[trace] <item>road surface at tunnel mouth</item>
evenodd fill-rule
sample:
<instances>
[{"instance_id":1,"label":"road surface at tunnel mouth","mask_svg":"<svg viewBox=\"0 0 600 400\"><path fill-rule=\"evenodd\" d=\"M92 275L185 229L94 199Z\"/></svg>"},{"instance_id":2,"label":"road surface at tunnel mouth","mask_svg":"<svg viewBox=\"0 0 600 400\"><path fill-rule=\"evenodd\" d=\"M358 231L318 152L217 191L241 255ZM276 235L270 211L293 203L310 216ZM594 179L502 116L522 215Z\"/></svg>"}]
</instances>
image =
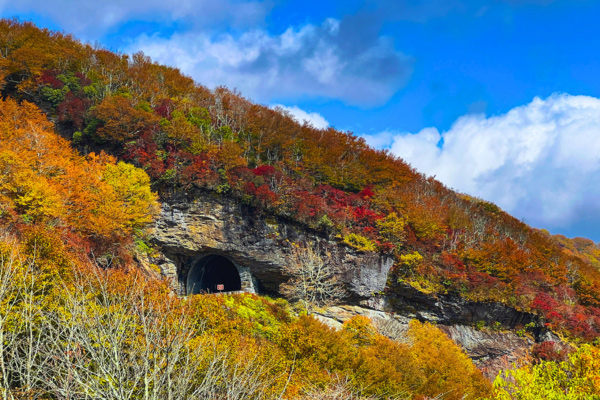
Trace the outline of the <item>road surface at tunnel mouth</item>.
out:
<instances>
[{"instance_id":1,"label":"road surface at tunnel mouth","mask_svg":"<svg viewBox=\"0 0 600 400\"><path fill-rule=\"evenodd\" d=\"M237 268L233 262L224 256L213 254L203 257L194 264L189 272L187 282L187 294L211 293L241 291L241 282L240 275Z\"/></svg>"}]
</instances>

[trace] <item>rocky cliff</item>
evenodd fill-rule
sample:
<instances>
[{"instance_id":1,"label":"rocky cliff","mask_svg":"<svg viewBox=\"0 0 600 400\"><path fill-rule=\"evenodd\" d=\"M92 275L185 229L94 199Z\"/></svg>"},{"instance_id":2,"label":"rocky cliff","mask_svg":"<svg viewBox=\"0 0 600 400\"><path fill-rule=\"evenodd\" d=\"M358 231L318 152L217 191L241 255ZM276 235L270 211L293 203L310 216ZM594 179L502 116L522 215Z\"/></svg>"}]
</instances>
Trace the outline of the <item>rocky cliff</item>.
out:
<instances>
[{"instance_id":1,"label":"rocky cliff","mask_svg":"<svg viewBox=\"0 0 600 400\"><path fill-rule=\"evenodd\" d=\"M242 282L241 290L277 295L280 284L289 280L282 267L289 261L291 246L295 243L309 243L323 249L329 263L337 267L348 294L341 305L318 311L317 316L330 325L336 326L355 315L367 315L374 320L382 332L391 337L400 338L411 318L436 323L469 354L480 368L492 378L500 367L504 367L526 353L535 341L556 339L537 327L526 335L514 333L514 327L538 324L536 315L518 311L500 303L481 303L466 300L457 295L448 294L434 295L423 293L403 283L388 281L394 259L375 253L363 253L324 235L287 220L265 216L235 200L213 194L207 194L190 201L183 198L172 199L163 203L160 216L154 227L152 241L161 251L152 261L169 280L177 293L184 295L189 293L191 272L198 260L207 255L226 257L236 265ZM495 329L476 329L475 325L491 327Z\"/></svg>"},{"instance_id":2,"label":"rocky cliff","mask_svg":"<svg viewBox=\"0 0 600 400\"><path fill-rule=\"evenodd\" d=\"M225 256L234 261L242 272L250 272L253 282L247 282L246 288L250 291L277 293L280 284L289 278L283 275L282 268L289 260L292 243L308 243L318 246L328 258L327 262L336 266L348 290L348 301L354 302L368 299L375 293L383 291L386 286L388 273L393 264L392 258L373 253L362 253L288 221L264 218L253 209L227 198L208 194L190 202L184 199L176 199L163 203L161 213L153 232L153 242L162 250L162 257L156 260L163 274L170 279L175 290L181 294L186 294L185 281L195 260L205 254L216 254Z\"/></svg>"}]
</instances>

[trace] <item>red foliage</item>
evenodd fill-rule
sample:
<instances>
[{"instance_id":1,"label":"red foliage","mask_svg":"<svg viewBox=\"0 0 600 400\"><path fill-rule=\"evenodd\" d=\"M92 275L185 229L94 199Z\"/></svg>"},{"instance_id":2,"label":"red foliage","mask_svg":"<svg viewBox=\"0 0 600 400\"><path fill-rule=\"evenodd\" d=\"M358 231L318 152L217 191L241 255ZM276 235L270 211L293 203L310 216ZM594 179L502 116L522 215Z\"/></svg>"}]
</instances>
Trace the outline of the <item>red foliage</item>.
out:
<instances>
[{"instance_id":1,"label":"red foliage","mask_svg":"<svg viewBox=\"0 0 600 400\"><path fill-rule=\"evenodd\" d=\"M503 285L502 282L497 278L485 273L474 270L469 270L467 276L471 289L480 288L488 289Z\"/></svg>"},{"instance_id":2,"label":"red foliage","mask_svg":"<svg viewBox=\"0 0 600 400\"><path fill-rule=\"evenodd\" d=\"M267 165L262 165L260 166L255 168L251 171L257 176L271 176L275 174L275 168L271 166Z\"/></svg>"},{"instance_id":3,"label":"red foliage","mask_svg":"<svg viewBox=\"0 0 600 400\"><path fill-rule=\"evenodd\" d=\"M219 176L211 167L212 161L206 154L201 154L196 156L191 156L189 165L183 168L181 172L181 179L184 186L194 185L198 187L210 188L218 182Z\"/></svg>"},{"instance_id":4,"label":"red foliage","mask_svg":"<svg viewBox=\"0 0 600 400\"><path fill-rule=\"evenodd\" d=\"M65 229L61 231L61 239L73 253L81 257L82 261L85 260L95 247L93 242L90 237L86 237L83 235L73 230L69 229Z\"/></svg>"},{"instance_id":5,"label":"red foliage","mask_svg":"<svg viewBox=\"0 0 600 400\"><path fill-rule=\"evenodd\" d=\"M271 191L268 185L264 184L256 188L255 196L260 205L264 208L273 207L277 201L277 197L275 193Z\"/></svg>"},{"instance_id":6,"label":"red foliage","mask_svg":"<svg viewBox=\"0 0 600 400\"><path fill-rule=\"evenodd\" d=\"M586 322L588 318L584 315L576 313L567 320L566 324L566 328L574 334L579 337L583 338L587 340L591 340L598 336L598 333L594 331L592 327Z\"/></svg>"},{"instance_id":7,"label":"red foliage","mask_svg":"<svg viewBox=\"0 0 600 400\"><path fill-rule=\"evenodd\" d=\"M320 214L325 208L326 204L324 199L311 193L307 191L296 191L294 194L294 206L296 213L298 219L303 222L308 222L311 218L316 216Z\"/></svg>"},{"instance_id":8,"label":"red foliage","mask_svg":"<svg viewBox=\"0 0 600 400\"><path fill-rule=\"evenodd\" d=\"M83 74L79 72L76 72L74 75L78 78L82 87L91 85L92 84L92 80L88 78Z\"/></svg>"},{"instance_id":9,"label":"red foliage","mask_svg":"<svg viewBox=\"0 0 600 400\"><path fill-rule=\"evenodd\" d=\"M549 321L550 325L556 328L561 327L564 325L564 319L562 315L555 311L552 311L546 315L546 319Z\"/></svg>"},{"instance_id":10,"label":"red foliage","mask_svg":"<svg viewBox=\"0 0 600 400\"><path fill-rule=\"evenodd\" d=\"M47 70L42 73L39 79L39 83L42 85L50 85L54 89L62 89L65 84L56 77L61 73L59 70Z\"/></svg>"},{"instance_id":11,"label":"red foliage","mask_svg":"<svg viewBox=\"0 0 600 400\"><path fill-rule=\"evenodd\" d=\"M367 185L369 186L365 186L362 191L361 190L358 194L361 198L365 199L373 197L375 194L375 192L373 190L373 185Z\"/></svg>"},{"instance_id":12,"label":"red foliage","mask_svg":"<svg viewBox=\"0 0 600 400\"><path fill-rule=\"evenodd\" d=\"M155 112L160 116L169 120L171 119L171 115L174 110L175 106L173 101L170 99L163 99L154 109Z\"/></svg>"},{"instance_id":13,"label":"red foliage","mask_svg":"<svg viewBox=\"0 0 600 400\"><path fill-rule=\"evenodd\" d=\"M320 185L314 189L315 194L319 194L321 196L326 199L329 205L335 208L344 208L351 206L358 206L363 204L363 200L356 194L348 193L338 189L336 189L328 185Z\"/></svg>"},{"instance_id":14,"label":"red foliage","mask_svg":"<svg viewBox=\"0 0 600 400\"><path fill-rule=\"evenodd\" d=\"M447 269L453 271L458 271L462 272L465 271L465 266L463 262L455 255L450 253L443 252L440 258L442 265Z\"/></svg>"},{"instance_id":15,"label":"red foliage","mask_svg":"<svg viewBox=\"0 0 600 400\"><path fill-rule=\"evenodd\" d=\"M367 225L372 224L376 221L380 219L384 218L384 216L370 209L365 206L361 206L353 208L352 213L355 221L360 224Z\"/></svg>"},{"instance_id":16,"label":"red foliage","mask_svg":"<svg viewBox=\"0 0 600 400\"><path fill-rule=\"evenodd\" d=\"M383 252L384 253L391 253L394 251L395 247L396 246L389 242L384 242L379 244L379 251Z\"/></svg>"},{"instance_id":17,"label":"red foliage","mask_svg":"<svg viewBox=\"0 0 600 400\"><path fill-rule=\"evenodd\" d=\"M545 361L564 361L567 359L568 351L559 344L553 341L547 341L542 343L534 344L531 352L532 356L538 359Z\"/></svg>"},{"instance_id":18,"label":"red foliage","mask_svg":"<svg viewBox=\"0 0 600 400\"><path fill-rule=\"evenodd\" d=\"M377 230L372 226L367 226L362 229L362 234L367 237L372 238L376 238L377 236Z\"/></svg>"},{"instance_id":19,"label":"red foliage","mask_svg":"<svg viewBox=\"0 0 600 400\"><path fill-rule=\"evenodd\" d=\"M543 292L539 292L536 296L534 300L531 305L531 309L542 312L543 314L547 314L556 309L558 305L558 302L548 294Z\"/></svg>"},{"instance_id":20,"label":"red foliage","mask_svg":"<svg viewBox=\"0 0 600 400\"><path fill-rule=\"evenodd\" d=\"M235 186L239 181L245 182L249 182L254 181L255 175L252 170L246 167L236 167L231 169L227 172L227 176L229 180L230 185Z\"/></svg>"},{"instance_id":21,"label":"red foliage","mask_svg":"<svg viewBox=\"0 0 600 400\"><path fill-rule=\"evenodd\" d=\"M91 101L88 99L82 99L76 96L70 90L66 95L64 101L57 106L57 114L60 122L72 122L75 129L80 130L82 129L85 118L85 113L91 105Z\"/></svg>"},{"instance_id":22,"label":"red foliage","mask_svg":"<svg viewBox=\"0 0 600 400\"><path fill-rule=\"evenodd\" d=\"M163 159L159 157L159 150L157 145L151 138L151 134L147 132L141 136L136 143L125 147L124 158L127 160L135 162L138 166L145 170L151 178L158 179L163 175L166 169Z\"/></svg>"},{"instance_id":23,"label":"red foliage","mask_svg":"<svg viewBox=\"0 0 600 400\"><path fill-rule=\"evenodd\" d=\"M268 185L264 184L257 187L254 182L245 182L243 190L244 194L252 196L261 207L266 208L274 206L277 199L277 196L269 189Z\"/></svg>"}]
</instances>

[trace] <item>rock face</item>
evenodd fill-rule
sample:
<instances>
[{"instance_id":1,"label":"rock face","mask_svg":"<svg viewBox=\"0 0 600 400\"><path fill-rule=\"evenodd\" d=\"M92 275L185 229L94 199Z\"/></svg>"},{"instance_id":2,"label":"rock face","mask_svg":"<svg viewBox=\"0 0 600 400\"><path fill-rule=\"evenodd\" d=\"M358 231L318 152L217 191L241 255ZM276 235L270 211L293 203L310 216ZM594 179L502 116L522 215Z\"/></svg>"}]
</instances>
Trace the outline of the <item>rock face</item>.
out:
<instances>
[{"instance_id":1,"label":"rock face","mask_svg":"<svg viewBox=\"0 0 600 400\"><path fill-rule=\"evenodd\" d=\"M488 379L493 380L500 370L509 368L523 357L527 356L531 347L536 341L529 335L520 335L508 330L495 330L489 327L478 329L472 326L457 324L453 325L437 324L439 328L464 349L467 354ZM395 340L406 341L405 333L412 318L394 313L379 311L358 306L344 305L327 308L319 311L314 315L324 323L339 330L344 322L357 315L362 315L370 318L379 332Z\"/></svg>"},{"instance_id":2,"label":"rock face","mask_svg":"<svg viewBox=\"0 0 600 400\"><path fill-rule=\"evenodd\" d=\"M281 268L289 262L291 243L303 242L318 246L327 256L327 262L335 265L348 289L348 301L357 301L368 298L374 293L384 291L388 274L393 262L392 258L370 253L360 253L349 247L329 240L296 224L280 220L262 218L251 209L234 200L213 195L206 195L191 202L179 199L163 203L161 213L153 231L152 240L162 251L163 256L153 261L160 267L163 274L170 279L175 290L180 294L186 294L188 274L197 260L208 254L225 256L236 264L241 275L248 271L248 276L242 278L242 286L246 291L277 292L280 284L289 280Z\"/></svg>"},{"instance_id":3,"label":"rock face","mask_svg":"<svg viewBox=\"0 0 600 400\"><path fill-rule=\"evenodd\" d=\"M457 295L447 294L428 295L421 292L407 284L391 282L386 298L387 304L386 309L420 320L434 322L441 324L476 324L481 321L488 325L498 323L506 328L513 328L518 325L525 325L532 322L537 322L537 316L533 314L519 311L500 303L494 302L477 302L467 300Z\"/></svg>"},{"instance_id":4,"label":"rock face","mask_svg":"<svg viewBox=\"0 0 600 400\"><path fill-rule=\"evenodd\" d=\"M150 260L169 279L175 291L182 295L192 293L194 282L189 281L200 275L198 268L210 257L230 260L238 271L243 291L277 294L280 284L288 280L283 267L290 261L290 250L293 243L308 243L319 248L326 256L326 262L336 266L348 292L343 305L322 311L317 317L331 326L339 328L342 322L356 315L365 315L373 319L381 333L399 339L412 318L437 324L468 353L478 366L492 379L500 367L505 367L529 351L534 339L517 335L507 329L537 321L536 315L518 311L499 303L481 303L469 301L455 295L427 295L406 284L388 281L388 276L394 259L374 253L363 253L292 222L281 219L266 218L235 200L208 193L191 202L183 199L173 199L163 203L161 213L153 231L152 240L161 250L161 255ZM479 324L501 327L505 331L477 330L472 326ZM547 332L535 331L533 337L542 342Z\"/></svg>"},{"instance_id":5,"label":"rock face","mask_svg":"<svg viewBox=\"0 0 600 400\"><path fill-rule=\"evenodd\" d=\"M500 370L511 368L512 365L518 362L529 354L529 350L535 342L530 336L520 336L511 331L501 331L497 332L489 329L477 330L471 326L459 325L453 325L449 326L441 325L439 327L452 339L462 347L488 379L493 380Z\"/></svg>"}]
</instances>

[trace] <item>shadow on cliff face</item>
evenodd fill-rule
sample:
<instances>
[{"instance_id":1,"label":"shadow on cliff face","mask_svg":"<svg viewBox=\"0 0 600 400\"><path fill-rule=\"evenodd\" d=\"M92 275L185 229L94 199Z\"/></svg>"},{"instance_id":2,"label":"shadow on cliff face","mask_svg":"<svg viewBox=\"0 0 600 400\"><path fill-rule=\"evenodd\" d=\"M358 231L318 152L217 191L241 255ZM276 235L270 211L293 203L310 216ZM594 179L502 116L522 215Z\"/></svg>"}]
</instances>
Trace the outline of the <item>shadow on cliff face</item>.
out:
<instances>
[{"instance_id":1,"label":"shadow on cliff face","mask_svg":"<svg viewBox=\"0 0 600 400\"><path fill-rule=\"evenodd\" d=\"M445 294L426 294L405 283L392 283L387 290L387 297L390 308L397 312L422 321L426 321L449 325L458 324L467 324L474 325L483 321L487 326L498 322L503 328L512 329L518 326L533 323L537 325L539 318L535 314L521 311L498 302L479 302L467 300L459 295L451 293Z\"/></svg>"}]
</instances>

